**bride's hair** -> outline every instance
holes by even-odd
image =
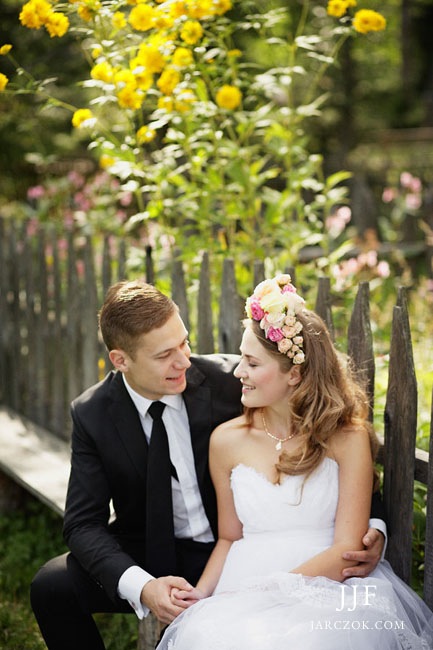
[[[305,355],[305,362],[298,366],[301,374],[301,380],[294,388],[289,405],[293,431],[302,436],[303,443],[299,452],[290,454],[283,450],[276,466],[279,471],[290,475],[310,474],[319,464],[326,453],[330,436],[343,428],[363,428],[369,435],[373,459],[375,459],[379,444],[369,418],[369,402],[366,391],[352,368],[348,357],[337,352],[324,321],[314,312],[305,309],[296,315],[302,325],[303,347]],[[294,364],[290,358],[278,351],[277,345],[268,339],[257,321],[251,320],[247,322],[262,345],[278,362],[283,373],[289,371]],[[252,424],[255,409],[247,408],[245,412],[248,424]]]

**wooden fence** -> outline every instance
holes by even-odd
[[[104,240],[97,265],[91,240],[87,239],[78,255],[70,234],[63,258],[58,239],[49,231],[41,230],[37,236],[27,234],[26,229],[0,220],[0,401],[66,440],[69,436],[69,402],[85,388],[97,381],[104,369],[105,352],[97,333],[96,315],[106,290],[111,283],[125,276],[125,247],[121,241],[115,258],[110,252],[109,239]],[[383,496],[388,516],[390,534],[387,555],[398,575],[408,583],[411,578],[413,501],[414,479],[427,485],[427,515],[425,549],[424,598],[433,609],[433,470],[428,453],[416,449],[417,391],[405,289],[400,289],[393,314],[388,386],[385,410],[384,442],[379,461],[383,464]],[[238,294],[233,260],[224,261],[220,295],[221,303],[217,323],[211,301],[209,258],[204,254],[200,272],[194,336],[198,353],[223,352],[238,352],[241,333],[239,325],[244,301]],[[361,283],[359,288],[348,327],[347,350],[358,370],[367,379],[373,414],[375,369],[372,332],[370,323],[368,283]],[[187,288],[182,263],[174,260],[171,271],[171,292],[188,327],[191,323],[187,297]],[[333,335],[332,300],[329,278],[319,278],[315,309],[324,319]],[[258,261],[253,270],[253,286],[264,277],[264,265]],[[154,270],[148,253],[144,273],[149,281],[154,281]]]

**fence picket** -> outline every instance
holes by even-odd
[[[363,282],[359,285],[348,329],[348,354],[352,360],[362,382],[365,382],[370,404],[370,414],[373,420],[374,402],[375,364],[370,316],[369,295],[369,286],[368,282]]]
[[[171,297],[178,306],[179,308],[180,315],[188,331],[190,330],[191,326],[189,316],[189,312],[186,289],[184,272],[179,250],[175,252],[172,267],[172,271],[171,275],[172,285]]]
[[[383,494],[391,534],[387,551],[387,556],[397,574],[409,584],[411,576],[411,562],[413,503],[413,485],[414,477],[417,411],[417,389],[408,319],[404,306],[394,306],[389,367],[389,381],[385,409],[384,481]]]
[[[210,283],[209,256],[207,252],[203,252],[199,280],[199,286],[197,306],[197,352],[200,354],[214,353],[214,339],[213,330],[212,307]]]
[[[335,340],[335,333],[331,305],[332,302],[330,284],[330,278],[322,276],[318,278],[318,287],[315,308],[316,313],[321,317],[326,324],[332,340]]]
[[[81,333],[82,347],[82,355],[83,381],[85,386],[89,386],[95,383],[98,379],[98,367],[99,349],[97,334],[96,323],[99,301],[98,302],[95,268],[93,256],[93,246],[89,237],[84,248],[84,282],[81,288],[81,319],[82,329]]]
[[[218,330],[219,351],[226,353],[238,353],[241,339],[241,331],[240,322],[244,316],[243,309],[237,289],[233,259],[226,258],[223,263],[223,270],[221,287],[220,308]]]
[[[424,580],[423,593],[424,599],[428,606],[433,610],[433,563],[430,558],[433,558],[433,463],[429,462],[427,468],[427,491],[426,514],[426,530],[424,554],[426,560],[424,570]],[[430,425],[429,458],[433,458],[433,390],[432,392],[431,416]]]

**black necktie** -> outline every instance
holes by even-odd
[[[148,452],[147,481],[147,490],[146,549],[146,569],[157,577],[176,573],[176,561],[171,481],[171,466],[167,433],[161,416],[166,405],[157,401],[152,403],[148,410],[149,415],[153,418],[153,423]]]

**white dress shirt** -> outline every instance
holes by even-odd
[[[191,539],[200,542],[213,542],[214,538],[201,498],[197,481],[187,411],[182,395],[166,395],[160,399],[166,406],[163,412],[162,419],[166,427],[171,461],[176,469],[178,480],[172,477],[172,491],[175,537]],[[139,600],[143,586],[154,577],[139,566],[132,566],[123,573],[118,584],[118,593],[121,598],[128,600],[140,619],[147,615],[149,611]],[[123,374],[125,386],[138,411],[145,436],[148,442],[151,436],[152,422],[151,416],[147,413],[152,401],[140,395],[130,387]]]

